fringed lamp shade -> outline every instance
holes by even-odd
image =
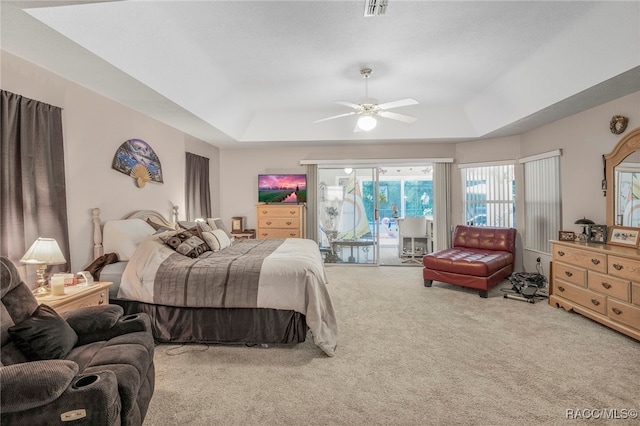
[[[66,261],[56,240],[52,238],[38,238],[32,245],[19,262],[29,265],[37,265],[37,282],[38,286],[34,293],[37,295],[43,295],[49,292],[46,285],[45,273],[48,265],[54,265],[65,264]]]

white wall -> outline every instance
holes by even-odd
[[[259,173],[274,172],[305,171],[299,165],[300,159],[415,158],[452,157],[456,160],[452,167],[452,221],[454,225],[463,222],[461,174],[457,164],[512,160],[516,163],[517,194],[523,194],[523,167],[516,161],[520,158],[561,148],[563,152],[561,163],[563,202],[563,230],[579,230],[573,221],[585,216],[599,223],[605,223],[605,200],[600,189],[603,172],[601,156],[609,152],[624,135],[616,136],[609,131],[609,121],[613,115],[620,114],[630,118],[629,130],[640,125],[640,91],[633,94],[558,121],[526,133],[516,136],[461,143],[442,143],[365,145],[359,146],[298,147],[251,149],[223,149],[220,154],[221,162],[220,167],[221,175],[225,177],[225,183],[220,189],[221,202],[220,213],[226,221],[232,216],[247,216],[247,227],[255,227],[255,205],[257,198],[257,177]],[[535,271],[536,258],[541,257],[544,272],[548,274],[550,257],[523,249],[524,218],[523,197],[518,197],[516,203],[518,231],[518,247],[517,270]]]
[[[93,260],[93,237],[91,209],[98,206],[102,211],[102,220],[119,219],[134,210],[155,209],[169,218],[174,204],[180,206],[181,218],[184,218],[185,150],[211,158],[212,167],[211,181],[214,211],[218,212],[220,202],[216,189],[219,185],[218,162],[218,149],[58,76],[1,50],[2,89],[33,99],[63,108],[63,120],[68,218],[72,271],[81,270]],[[150,182],[143,188],[138,188],[133,179],[111,168],[111,164],[117,148],[125,141],[134,138],[145,140],[154,150],[161,161],[164,184]]]
[[[257,175],[263,173],[274,173],[305,172],[304,166],[300,166],[300,160],[337,159],[398,159],[421,158],[453,158],[455,151],[455,144],[407,144],[394,143],[382,145],[345,146],[268,148],[254,149],[225,149],[220,151],[220,171],[225,180],[220,189],[221,204],[220,211],[221,217],[228,222],[232,216],[246,216],[246,228],[255,228],[256,221],[255,206],[257,202]]]
[[[184,219],[184,152],[188,151],[210,158],[213,215],[224,219],[229,226],[231,216],[246,216],[246,227],[255,227],[255,206],[257,199],[257,175],[266,172],[296,172],[305,170],[299,164],[302,159],[377,159],[454,157],[456,162],[452,168],[452,216],[454,224],[462,222],[462,193],[458,164],[502,160],[512,160],[560,148],[564,151],[561,162],[564,230],[578,230],[573,221],[584,216],[598,223],[605,223],[605,200],[600,189],[603,172],[601,156],[609,152],[624,135],[616,136],[609,131],[609,121],[614,114],[629,116],[629,130],[640,126],[640,92],[630,95],[517,136],[462,143],[375,144],[296,147],[218,149],[7,53],[2,51],[2,89],[64,108],[65,152],[72,270],[79,270],[92,260],[92,236],[90,208],[101,207],[103,219],[119,218],[136,209],[156,209],[169,217],[173,203],[178,205]],[[110,168],[113,156],[120,143],[132,138],[144,139],[153,147],[162,162],[165,184],[150,183],[143,189],[137,188],[133,180]],[[536,254],[523,252],[523,270],[534,271]],[[523,224],[521,197],[517,201],[517,224]],[[516,179],[522,180],[522,170],[518,165]],[[543,260],[547,272],[549,258]],[[519,229],[520,236],[527,230]]]
[[[610,152],[620,140],[631,130],[640,126],[640,91],[593,108],[531,131],[521,135],[521,155],[524,157],[557,149],[562,149],[561,163],[562,209],[563,230],[579,232],[581,228],[573,223],[579,218],[586,217],[599,224],[606,224],[606,204],[601,185],[604,174],[602,155]],[[613,135],[608,126],[613,115],[623,115],[629,118],[628,129],[621,135]],[[535,258],[540,254],[524,252],[524,268],[533,272],[535,265]],[[542,255],[545,272],[548,272],[548,263],[551,257]]]

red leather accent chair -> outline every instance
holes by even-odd
[[[423,275],[425,287],[431,287],[433,280],[479,290],[480,297],[486,298],[490,289],[510,275],[514,270],[516,239],[516,232],[515,228],[478,227],[458,225],[455,229],[452,248],[428,254],[423,257]]]

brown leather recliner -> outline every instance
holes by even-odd
[[[1,425],[45,425],[62,424],[85,425],[142,425],[154,390],[155,376],[153,360],[154,344],[148,316],[144,314],[124,316],[122,308],[116,305],[93,306],[65,312],[59,315],[50,307],[39,304],[32,292],[21,279],[15,266],[6,257],[0,257],[1,291],[0,407]]]
[[[455,229],[452,248],[428,254],[423,257],[423,275],[425,287],[431,287],[433,280],[480,290],[479,296],[486,298],[490,289],[510,275],[514,270],[516,247],[516,229],[512,228],[486,227],[478,227],[458,225]]]

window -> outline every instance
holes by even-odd
[[[398,216],[403,217],[421,216],[433,218],[433,180],[421,179],[412,176],[408,176],[386,181],[384,177],[380,177],[379,188],[380,186],[379,201],[379,216],[382,218],[386,217],[390,218],[394,217],[393,206],[398,209]],[[363,197],[365,208],[370,218],[374,217],[373,212],[373,197],[374,187],[372,181],[363,181]]]
[[[515,227],[515,189],[514,164],[492,164],[490,165],[461,165],[464,200],[465,224],[476,226]]]
[[[519,161],[524,164],[524,176],[525,236],[525,249],[547,253],[551,253],[549,240],[556,239],[562,226],[561,220],[560,151],[553,152],[525,158]]]

